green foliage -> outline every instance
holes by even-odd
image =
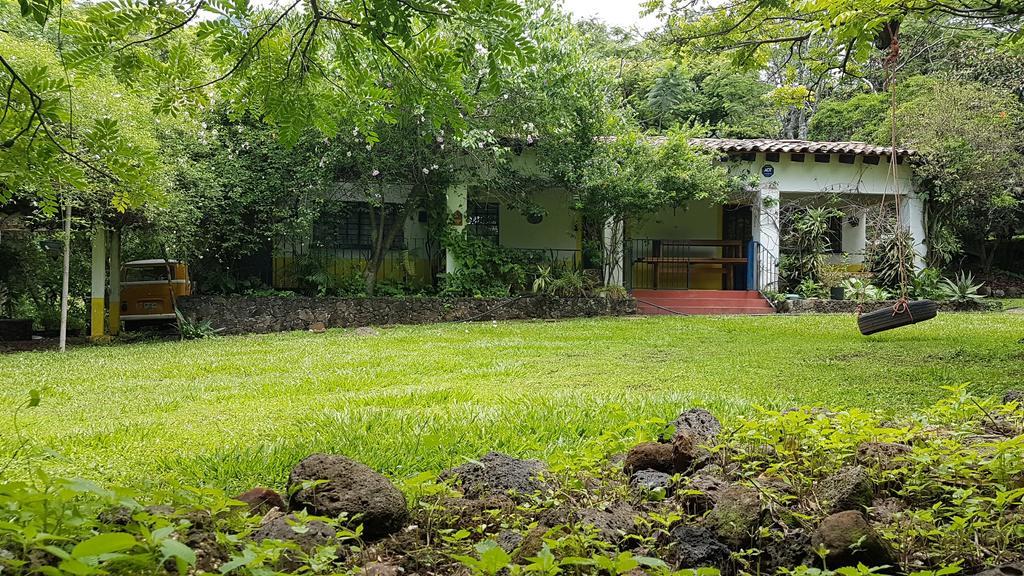
[[[795,286],[806,280],[812,280],[816,282],[825,263],[825,256],[828,249],[828,236],[830,219],[843,216],[841,211],[831,207],[806,208],[796,207],[784,215],[783,237],[782,241],[784,260],[780,265],[784,281],[791,286]]]
[[[561,176],[565,184],[578,191],[576,208],[587,217],[602,222],[612,217],[630,219],[645,217],[663,207],[681,205],[690,200],[722,200],[736,186],[724,167],[716,164],[713,156],[706,151],[690,146],[688,139],[692,131],[672,130],[663,138],[651,138],[625,123],[607,126],[615,136],[588,143],[589,153],[581,163],[574,164]],[[554,154],[556,162],[559,155],[563,150]]]
[[[441,294],[449,296],[499,297],[523,290],[527,284],[526,270],[528,264],[516,252],[498,245],[487,239],[475,236],[467,230],[460,233],[453,230],[446,236],[445,246],[460,265],[455,272],[446,274],[442,279]]]
[[[952,279],[948,278],[943,278],[941,288],[946,298],[955,302],[966,302],[980,299],[985,297],[978,292],[984,283],[976,283],[972,272],[959,271]]]
[[[176,310],[177,326],[183,339],[194,340],[208,338],[216,336],[220,330],[214,328],[209,320],[204,320],[196,322],[183,315],[180,311]]]
[[[922,299],[939,300],[944,298],[946,293],[943,287],[943,278],[940,270],[933,268],[924,268],[915,275],[912,281],[912,285],[911,295],[916,299]]]
[[[797,285],[796,292],[804,298],[824,298],[828,296],[828,288],[822,284],[817,282],[811,278],[805,278]]]
[[[52,331],[59,329],[60,294],[61,290],[63,232],[40,231],[4,232],[0,248],[0,282],[7,287],[8,295],[7,313],[13,317],[33,319],[37,330]],[[69,282],[71,299],[69,303],[69,326],[72,331],[83,329],[85,325],[85,297],[88,293],[89,281],[89,263],[84,259],[72,259]],[[77,219],[72,230],[72,251],[88,252],[88,234],[79,231]]]
[[[879,138],[878,131],[880,126],[888,116],[890,103],[888,96],[883,93],[871,93],[867,94],[857,94],[848,99],[832,99],[823,101],[809,123],[809,137],[814,140],[831,141],[856,141],[877,142]]]
[[[889,232],[883,231],[879,237],[868,243],[865,261],[867,268],[871,273],[875,283],[879,286],[895,292],[901,292],[905,289],[909,291],[912,280],[915,274],[913,239],[910,235],[908,230],[897,224],[894,231]]]
[[[270,252],[275,241],[287,246],[309,236],[314,221],[320,216],[326,202],[316,139],[308,138],[290,148],[284,148],[274,130],[246,118],[231,120],[224,113],[213,112],[205,115],[197,131],[178,129],[165,131],[162,138],[162,155],[173,168],[173,189],[167,201],[149,206],[143,211],[146,219],[155,224],[133,234],[131,249],[141,257],[152,257],[165,245],[174,256],[188,262],[193,277],[200,289],[210,292],[235,293],[262,286],[250,280],[251,272],[245,265],[250,256]]]
[[[154,119],[143,100],[105,71],[81,76],[66,74],[55,46],[38,35],[4,33],[0,41],[3,66],[0,70],[0,83],[11,88],[5,93],[4,120],[0,127],[0,205],[18,197],[35,202],[48,214],[55,212],[62,196],[74,192],[77,198],[102,198],[102,206],[112,206],[122,211],[159,196],[167,183],[163,168],[158,161]],[[11,3],[5,3],[0,9],[0,20],[6,28],[15,17],[10,11]],[[29,14],[37,18],[40,12],[33,7]]]
[[[891,299],[894,296],[884,288],[875,285],[862,278],[848,278],[842,285],[844,289],[846,298],[852,300],[860,302],[867,302],[882,301]]]

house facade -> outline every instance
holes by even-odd
[[[527,212],[474,185],[455,185],[446,192],[447,209],[457,230],[467,229],[502,246],[536,255],[536,260],[588,268],[587,243],[604,242],[604,280],[634,290],[767,290],[776,287],[788,212],[815,206],[834,206],[843,214],[829,222],[829,259],[855,268],[863,262],[869,228],[881,218],[896,215],[914,238],[917,264],[922,265],[925,254],[925,217],[923,201],[915,194],[909,149],[897,149],[894,159],[890,148],[855,142],[819,142],[779,140],[694,139],[693,144],[716,152],[730,173],[750,183],[745,194],[720,203],[693,201],[678,207],[668,207],[634,221],[608,222],[599,239],[586,229],[573,207],[572,192],[562,189],[543,190],[532,195],[536,209]],[[323,218],[307,241],[274,247],[274,285],[278,288],[294,288],[298,261],[314,252],[333,274],[347,274],[356,269],[373,240],[368,215],[353,204],[334,218]],[[425,283],[438,273],[455,271],[459,263],[429,237],[426,213],[409,214],[385,259],[381,279],[414,277]],[[523,166],[536,166],[533,149],[527,149],[519,159]],[[405,198],[398,187],[385,195],[397,205]]]

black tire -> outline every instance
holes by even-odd
[[[863,336],[932,319],[937,316],[937,305],[934,301],[926,300],[909,301],[905,310],[895,314],[893,306],[887,306],[881,309],[861,315],[858,319],[858,327]]]

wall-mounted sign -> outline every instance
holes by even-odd
[[[761,173],[764,177],[769,178],[774,176],[775,170],[774,166],[769,164],[764,164],[761,169]]]

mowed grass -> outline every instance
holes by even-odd
[[[8,455],[16,444],[13,408],[33,388],[46,388],[41,406],[21,413],[17,424],[29,440],[33,463],[59,474],[89,477],[124,485],[180,483],[238,490],[256,485],[280,486],[294,462],[317,450],[345,454],[396,477],[438,470],[493,449],[524,456],[570,460],[593,452],[593,446],[655,429],[652,419],[671,420],[682,408],[705,407],[727,420],[751,415],[760,407],[779,409],[797,405],[829,405],[903,413],[926,406],[946,394],[940,387],[963,384],[982,396],[1024,385],[1024,314],[990,314],[943,314],[933,321],[867,338],[858,335],[853,316],[679,317],[431,325],[385,328],[377,336],[360,336],[349,330],[216,338],[211,340],[83,347],[66,353],[36,352],[0,356],[0,453]],[[29,465],[21,459],[9,473],[25,474]]]

